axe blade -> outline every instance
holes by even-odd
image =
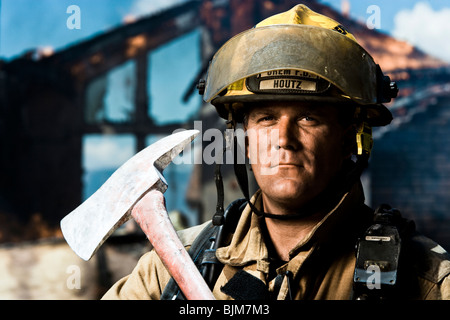
[[[112,174],[110,178],[90,197],[74,210],[61,220],[61,228],[64,238],[75,253],[84,260],[89,260],[108,237],[122,224],[130,219],[133,206],[151,189],[156,188],[162,192],[166,190],[167,186],[161,173],[175,157],[199,134],[199,130],[186,130],[167,136],[144,149],[131,158]]]

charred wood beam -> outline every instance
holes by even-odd
[[[40,61],[44,65],[57,65],[66,69],[80,80],[88,80],[98,76],[106,72],[115,66],[119,65],[128,60],[136,57],[195,29],[201,24],[197,14],[201,1],[196,1],[189,1],[183,4],[155,14],[128,25],[123,26],[71,47],[57,53]]]

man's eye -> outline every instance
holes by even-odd
[[[258,120],[261,122],[267,121],[271,121],[274,120],[274,117],[269,115],[262,117]]]
[[[319,123],[318,122],[317,118],[310,116],[305,116],[301,118],[300,117],[299,122],[306,124],[304,123],[306,123],[310,125],[315,124]]]

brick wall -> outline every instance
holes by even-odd
[[[418,230],[438,242],[446,249],[450,250],[450,96],[431,99],[427,104],[425,112],[415,114],[410,121],[387,133],[375,141],[375,143],[370,165],[372,207],[376,207],[381,203],[387,203],[399,209],[403,215],[416,221],[416,225]]]

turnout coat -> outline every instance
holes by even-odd
[[[265,239],[264,220],[253,213],[248,205],[243,211],[235,232],[230,238],[227,245],[217,250],[216,257],[223,264],[223,268],[214,286],[213,293],[216,299],[295,299],[346,300],[351,299],[355,264],[355,245],[357,240],[371,223],[374,212],[364,204],[364,196],[361,184],[357,183],[339,202],[311,231],[308,235],[291,250],[289,261],[285,262],[273,258],[270,245]],[[436,243],[418,233],[414,234],[406,243],[405,256],[398,272],[402,287],[397,297],[403,299],[435,300],[450,299],[450,258],[448,253]],[[120,280],[104,295],[103,299],[159,299],[170,277],[164,266],[155,252],[151,251],[144,254],[131,274]],[[180,237],[187,250],[208,222],[179,232]],[[261,209],[262,201],[260,190],[250,200]]]

